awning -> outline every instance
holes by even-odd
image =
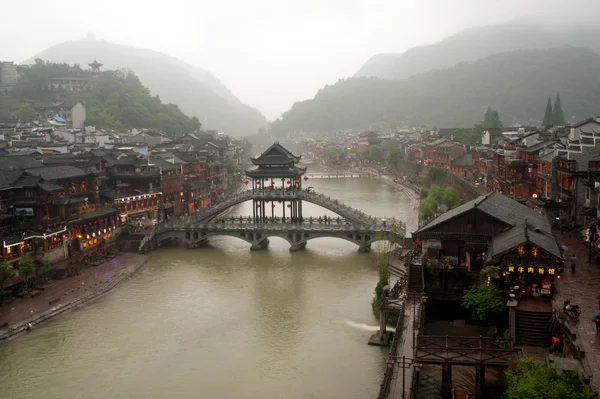
[[[54,120],[61,123],[67,123],[67,121],[61,117],[57,116],[53,118],[55,119]]]

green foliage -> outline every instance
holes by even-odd
[[[163,104],[158,96],[152,96],[148,88],[143,85],[135,74],[127,70],[117,70],[104,72],[93,78],[93,83],[88,90],[78,92],[74,99],[84,102],[86,106],[86,124],[108,129],[139,128],[157,128],[172,136],[193,132],[201,128],[198,118],[189,118],[175,104]],[[23,74],[14,92],[14,96],[17,101],[32,99],[43,101],[47,101],[57,97],[65,98],[72,94],[59,89],[48,89],[50,79],[64,76],[87,77],[92,78],[91,72],[82,70],[79,66],[70,66],[66,64],[58,64],[36,60],[35,64],[23,70]],[[23,106],[18,110],[18,115],[21,120],[28,121],[38,117],[34,110],[27,106]]]
[[[35,110],[31,107],[28,105],[24,104],[19,107],[19,108],[17,112],[17,116],[18,120],[24,123],[27,123],[38,119],[38,116]]]
[[[482,124],[477,124],[472,128],[463,128],[457,130],[455,136],[455,140],[462,143],[472,145],[480,144],[482,137],[484,129]]]
[[[488,278],[493,278],[498,276],[500,271],[500,267],[491,265],[487,266],[482,269],[481,268],[480,274],[487,279]]]
[[[126,224],[128,225],[125,225],[121,226],[120,230],[120,234],[124,235],[128,235],[132,233],[133,230],[131,226],[131,225]]]
[[[563,112],[559,93],[557,93],[556,96],[554,104],[553,113],[552,117],[553,125],[564,125],[565,123],[564,113]]]
[[[420,195],[420,206],[419,213],[421,219],[427,219],[435,213],[440,205],[445,204],[450,210],[459,204],[458,192],[454,188],[449,186],[443,189],[438,185],[434,185],[428,188],[422,188]]]
[[[493,313],[497,313],[502,311],[504,307],[504,300],[501,291],[493,285],[489,285],[485,283],[473,285],[464,293],[462,306],[470,310],[473,319],[483,321],[487,320],[488,316]]]
[[[481,120],[483,104],[496,104],[497,110],[505,121],[526,121],[540,116],[540,97],[533,94],[547,92],[549,86],[564,94],[562,100],[572,115],[595,115],[597,111],[594,104],[600,103],[600,92],[588,89],[600,85],[600,76],[593,72],[600,69],[600,55],[586,49],[565,47],[543,50],[517,51],[493,55],[470,62],[433,70],[397,81],[363,77],[346,79],[325,87],[316,94],[314,99],[298,102],[278,120],[272,123],[270,131],[274,134],[292,133],[304,131],[321,132],[352,128],[359,129],[380,123],[392,128],[405,125],[471,126]]]
[[[500,119],[497,111],[488,106],[488,107],[485,113],[483,123],[483,127],[486,129],[495,128],[499,128],[503,127],[502,123]]]
[[[543,126],[552,126],[554,121],[553,111],[551,99],[549,96],[547,103],[544,115],[543,122]]]
[[[447,206],[451,209],[455,207],[458,204],[459,200],[457,190],[452,187],[449,186],[444,189],[441,202]]]
[[[29,290],[29,274],[35,271],[36,269],[34,262],[30,259],[28,255],[24,254],[21,258],[18,264],[19,273],[23,276],[24,276],[25,282],[25,290]]]
[[[439,183],[443,182],[446,178],[448,173],[448,170],[444,168],[435,167],[431,167],[429,170],[428,175],[431,181],[435,183]]]
[[[234,174],[237,170],[237,165],[235,161],[231,161],[227,163],[226,167],[227,173],[232,174]]]
[[[0,291],[3,291],[5,281],[10,279],[17,275],[17,271],[14,269],[8,264],[4,262],[0,261]],[[0,295],[0,300],[3,296],[4,295]]]
[[[347,153],[345,149],[339,148],[332,148],[327,151],[327,156],[330,162],[331,162],[335,163],[340,162],[344,159],[345,159]]]
[[[366,149],[363,153],[364,158],[369,161],[376,162],[382,161],[383,159],[383,155],[381,149],[376,145],[372,145]]]
[[[597,398],[597,394],[591,391],[590,387],[582,385],[578,376],[577,372],[565,372],[557,373],[555,369],[550,368],[539,362],[531,358],[524,357],[517,360],[516,366],[513,370],[509,369],[505,373],[506,390],[504,394],[504,399],[588,399]]]
[[[396,165],[401,161],[404,159],[404,154],[401,150],[396,147],[388,151],[386,158],[386,162],[390,165]]]

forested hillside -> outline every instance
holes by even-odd
[[[22,75],[17,86],[9,97],[5,96],[0,103],[0,118],[7,116],[9,107],[18,107],[24,100],[49,101],[54,99],[81,100],[86,106],[86,124],[104,128],[120,129],[127,128],[158,128],[169,134],[174,135],[192,132],[200,128],[200,122],[196,117],[189,118],[174,104],[163,104],[158,96],[152,96],[148,88],[142,85],[137,76],[130,71],[122,70],[103,72],[93,78],[91,88],[75,93],[47,88],[51,79],[68,76],[77,77],[92,77],[91,72],[80,67],[46,62],[37,59],[35,64],[22,70]]]
[[[297,131],[328,131],[351,128],[363,128],[382,123],[390,127],[427,125],[432,126],[456,127],[469,126],[479,122],[487,107],[492,106],[499,114],[505,125],[517,123],[527,124],[542,120],[548,97],[560,92],[562,104],[567,121],[573,117],[581,119],[597,113],[597,106],[600,102],[600,56],[590,50],[570,47],[563,47],[545,50],[515,51],[490,56],[470,63],[463,63],[448,69],[431,71],[402,80],[384,80],[376,78],[352,78],[340,81],[319,91],[314,99],[298,102],[271,126],[274,133],[289,133]]]
[[[253,134],[266,125],[266,119],[259,111],[243,103],[218,79],[207,71],[185,63],[171,56],[151,50],[121,45],[95,39],[91,38],[62,43],[44,50],[25,62],[30,63],[36,58],[51,62],[86,65],[95,59],[104,64],[102,70],[111,70],[125,68],[132,70],[153,95],[159,95],[163,101],[177,104],[183,112],[200,120],[205,128],[221,130],[231,134],[240,135]]]

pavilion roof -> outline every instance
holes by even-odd
[[[275,142],[274,144],[269,147],[266,151],[257,158],[251,158],[251,161],[256,165],[286,165],[295,164],[300,161],[301,156],[296,156],[279,144],[279,142]]]
[[[259,167],[245,172],[248,177],[255,178],[290,178],[303,175],[306,171],[307,168],[301,168],[293,166],[287,167],[264,167],[266,168]]]

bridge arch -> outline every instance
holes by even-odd
[[[266,248],[269,242],[269,238],[276,237],[282,238],[290,244],[290,250],[293,251],[304,249],[308,241],[320,238],[339,238],[359,246],[359,252],[369,252],[372,243],[382,239],[386,240],[388,238],[377,238],[376,234],[354,231],[285,231],[281,230],[273,231],[256,229],[248,231],[219,229],[212,229],[206,230],[202,229],[194,230],[174,229],[167,229],[155,235],[155,244],[159,246],[163,243],[169,240],[176,239],[180,240],[190,247],[198,246],[208,241],[211,237],[224,236],[241,239],[251,244],[251,249],[255,250]]]

